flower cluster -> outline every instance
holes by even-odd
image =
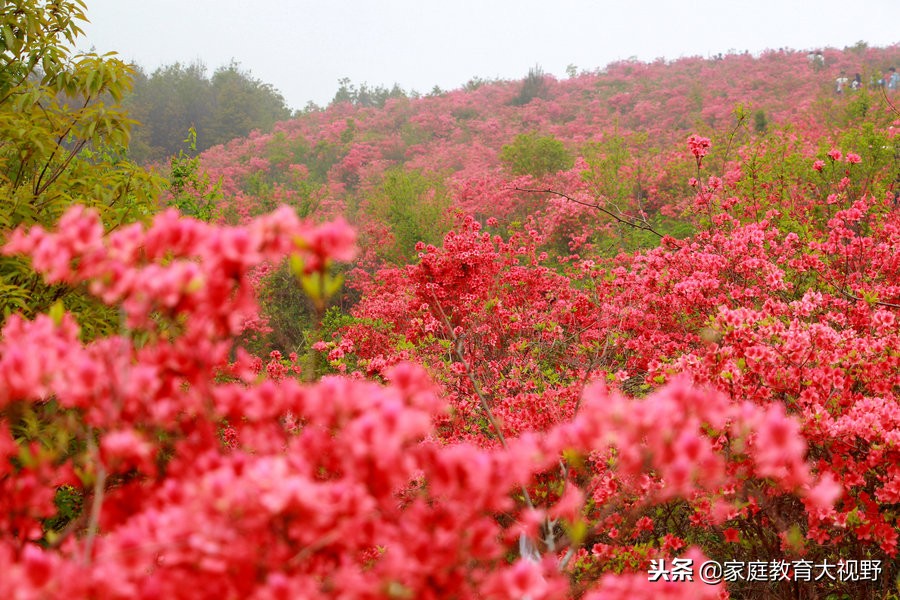
[[[708,153],[711,146],[711,142],[709,138],[699,136],[693,133],[688,139],[688,148],[691,153],[699,163]]]
[[[261,378],[261,365],[227,366],[227,343],[237,330],[226,313],[251,304],[246,276],[257,262],[292,252],[343,249],[342,243],[317,245],[309,240],[349,237],[326,235],[284,213],[256,220],[244,228],[217,228],[163,214],[149,230],[129,229],[102,237],[93,214],[70,213],[55,233],[39,230],[16,234],[5,250],[31,252],[36,267],[61,280],[87,283],[107,300],[125,305],[129,327],[141,327],[148,335],[115,336],[82,345],[72,318],[43,316],[29,323],[14,316],[3,330],[0,358],[4,413],[54,403],[71,416],[70,432],[84,442],[83,450],[55,455],[16,446],[4,420],[0,435],[3,464],[0,503],[0,593],[5,596],[126,597],[220,597],[375,596],[387,589],[416,596],[435,594],[562,598],[572,593],[563,566],[579,542],[555,539],[557,526],[602,525],[585,503],[616,479],[651,503],[712,493],[721,486],[740,486],[748,474],[773,480],[772,493],[796,493],[823,511],[835,500],[831,489],[814,491],[797,425],[783,413],[728,402],[722,394],[702,392],[680,380],[644,401],[624,398],[597,384],[585,390],[578,413],[558,416],[537,435],[510,436],[504,446],[438,441],[448,406],[422,369],[402,363],[383,371],[387,385],[332,376],[307,386],[290,377],[276,352]],[[64,532],[44,538],[40,519],[52,516],[54,491],[63,483],[82,491],[86,516]],[[637,578],[604,578],[596,582],[594,598],[626,593],[636,598],[656,593]],[[470,235],[449,243],[472,261],[497,260],[473,226]],[[571,465],[565,495],[537,495],[562,457]],[[596,466],[587,479],[577,475],[577,455]],[[745,453],[751,461],[744,475],[727,465]],[[432,299],[436,310],[450,298],[443,289]],[[664,418],[670,424],[665,435],[650,436]],[[514,548],[530,548],[511,563],[505,559]],[[156,284],[145,281],[152,267]]]

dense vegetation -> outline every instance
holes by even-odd
[[[258,80],[234,63],[219,68],[208,78],[204,65],[197,63],[184,65],[178,63],[161,67],[149,74],[140,69],[135,70],[133,89],[123,102],[129,114],[140,123],[130,141],[129,157],[139,163],[158,162],[166,159],[184,149],[183,140],[191,128],[197,135],[196,150],[202,150],[247,135],[254,130],[269,131],[275,123],[289,118],[291,113],[280,94],[272,87]]]
[[[207,79],[198,67],[166,67],[148,78],[110,57],[73,56],[68,49],[84,16],[82,2],[20,0],[0,8],[0,201],[2,334],[0,344],[0,597],[297,598],[897,598],[900,486],[900,143],[896,93],[875,83],[900,57],[898,47],[827,49],[820,58],[787,51],[652,63],[625,62],[558,81],[533,68],[523,81],[470,82],[464,89],[418,97],[343,82],[333,104],[280,122],[277,93],[231,65]],[[149,128],[128,137],[141,95],[128,96],[133,76],[139,85],[199,86],[222,111],[225,99],[271,125],[244,136],[246,121],[190,116],[189,103],[173,104]],[[757,565],[719,585],[654,578],[677,558]],[[161,176],[129,162],[142,143],[170,162]],[[204,133],[221,142],[196,157],[171,149]],[[863,88],[834,93],[839,72],[862,72]]]

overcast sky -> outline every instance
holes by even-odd
[[[445,89],[458,88],[473,77],[514,79],[524,77],[531,66],[540,65],[544,71],[562,77],[569,63],[588,71],[628,57],[649,61],[659,57],[708,56],[733,50],[756,52],[784,47],[802,50],[828,46],[842,48],[863,39],[871,45],[886,46],[900,42],[900,0],[598,0],[456,0],[87,0],[89,24],[78,46],[81,50],[114,51],[151,71],[162,64],[200,60],[212,71],[234,59],[259,79],[279,89],[292,108],[302,108],[309,100],[324,106],[331,100],[343,76],[357,83],[390,86],[397,83],[407,91],[429,92],[436,84]]]

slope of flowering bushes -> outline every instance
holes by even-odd
[[[567,569],[584,538],[584,511],[610,513],[603,504],[585,503],[594,481],[569,474],[565,465],[592,456],[618,456],[607,467],[637,493],[641,506],[756,484],[777,498],[793,493],[818,510],[828,510],[836,495],[833,480],[814,481],[797,425],[778,407],[760,407],[676,382],[643,402],[626,399],[596,385],[586,389],[577,415],[557,420],[540,435],[512,436],[499,447],[443,440],[435,428],[448,406],[421,368],[402,363],[385,372],[387,385],[336,377],[305,385],[279,372],[262,377],[240,348],[237,362],[228,363],[229,349],[253,300],[248,272],[257,262],[292,253],[302,256],[309,274],[324,273],[329,260],[352,257],[353,232],[342,225],[312,227],[286,209],[237,228],[216,227],[169,213],[161,214],[147,231],[136,225],[105,236],[96,214],[74,208],[55,231],[16,232],[3,251],[29,253],[35,268],[51,281],[81,282],[105,301],[122,306],[124,333],[82,344],[73,317],[60,311],[28,322],[14,315],[4,329],[0,350],[2,476],[0,556],[4,574],[0,586],[5,597],[114,597],[237,598],[450,596],[560,598],[589,591],[590,598],[653,597],[667,589],[675,597],[717,597],[715,587],[651,583],[639,578],[608,576],[593,582],[567,576]],[[61,448],[37,435],[10,436],[26,412],[61,419],[70,438]],[[85,509],[61,531],[46,528],[60,486],[81,491]],[[642,443],[663,414],[670,420],[670,435]],[[539,494],[562,463],[555,497]]]
[[[361,301],[316,347],[333,371],[363,378],[383,378],[393,365],[412,360],[427,367],[451,409],[438,419],[435,434],[446,443],[468,442],[490,449],[523,435],[543,435],[579,416],[586,384],[596,378],[639,398],[677,375],[716,389],[730,399],[796,417],[810,456],[826,497],[841,497],[833,510],[768,493],[764,486],[720,487],[657,503],[650,482],[637,489],[608,466],[611,457],[593,453],[533,481],[528,496],[541,502],[563,501],[566,479],[580,484],[590,501],[582,507],[584,546],[569,563],[574,582],[592,581],[599,573],[645,566],[648,553],[696,544],[718,559],[751,560],[798,557],[835,562],[849,558],[891,561],[896,554],[896,327],[896,116],[877,88],[835,97],[830,82],[840,69],[876,74],[893,60],[892,49],[828,53],[822,68],[797,52],[725,57],[723,61],[683,60],[670,65],[625,63],[568,81],[548,82],[547,95],[518,108],[507,104],[517,86],[500,83],[417,101],[394,100],[381,111],[342,105],[308,117],[331,135],[329,147],[350,153],[318,181],[362,225],[368,248],[390,239],[390,232],[367,223],[366,199],[388,165],[444,171],[456,187],[455,204],[467,213],[441,244],[420,244],[410,265],[383,265],[369,253],[352,279]],[[501,149],[523,131],[538,131],[563,141],[576,159],[571,169],[538,177],[512,173],[501,161]],[[877,585],[859,581],[817,583],[815,592],[867,597],[892,588],[895,569],[887,569]],[[732,594],[799,594],[797,586],[733,583]],[[777,434],[762,443],[778,449]],[[644,253],[617,253],[648,246]]]
[[[76,206],[53,228],[21,229],[4,236],[3,253],[29,261],[49,284],[74,286],[119,311],[119,332],[84,343],[75,316],[58,304],[31,320],[12,314],[0,335],[0,591],[2,597],[417,598],[889,598],[895,589],[898,528],[898,321],[900,302],[897,117],[875,89],[835,98],[830,84],[837,69],[874,73],[896,58],[896,48],[828,51],[822,66],[793,51],[647,64],[626,62],[564,81],[546,80],[543,94],[523,104],[519,82],[495,82],[423,99],[391,98],[382,110],[341,103],[207,152],[202,159],[224,200],[216,211],[232,225],[206,223],[164,211],[150,224],[105,230],[96,213]],[[676,557],[784,564],[880,561],[881,579],[745,582],[651,581],[647,571]],[[305,323],[293,352],[248,353],[243,334],[287,297]],[[352,266],[342,308],[325,311]],[[529,155],[530,148],[551,149],[554,160]],[[423,231],[431,241],[403,247]]]
[[[277,125],[271,134],[255,134],[206,151],[202,160],[214,179],[222,178],[225,192],[242,196],[250,206],[236,205],[233,210],[260,210],[259,202],[308,201],[310,195],[329,204],[331,210],[354,209],[364,198],[364,190],[377,182],[387,167],[402,165],[409,169],[451,174],[459,184],[498,174],[500,150],[520,133],[535,132],[556,137],[577,153],[585,142],[602,142],[616,135],[629,138],[641,132],[651,140],[648,147],[667,153],[680,150],[681,140],[693,131],[727,133],[732,127],[732,113],[738,103],[754,113],[762,111],[765,123],[754,121],[756,129],[791,124],[805,136],[818,138],[843,126],[843,108],[850,99],[835,97],[832,84],[841,70],[863,73],[867,81],[900,60],[896,47],[826,52],[822,68],[810,62],[805,52],[771,51],[757,57],[737,53],[718,60],[688,58],[670,62],[622,62],[563,81],[545,77],[545,94],[520,107],[513,102],[522,82],[485,82],[463,89],[420,98],[391,98],[380,108],[340,103]]]
[[[717,390],[730,400],[797,417],[801,433],[825,490],[841,498],[833,509],[776,497],[752,484],[739,491],[725,486],[651,509],[644,496],[658,492],[648,480],[639,491],[607,467],[608,456],[592,455],[574,470],[590,490],[597,510],[581,513],[591,525],[585,541],[595,552],[578,555],[581,575],[640,563],[642,543],[665,548],[664,536],[677,535],[678,543],[699,543],[716,558],[748,561],[793,556],[834,563],[852,556],[891,564],[897,553],[898,397],[900,377],[896,312],[900,307],[900,224],[892,178],[897,168],[893,127],[868,131],[862,155],[833,148],[815,155],[801,143],[777,154],[760,144],[755,164],[728,162],[726,178],[715,176],[709,140],[693,135],[686,146],[695,172],[688,211],[701,230],[686,239],[663,237],[655,249],[603,259],[589,243],[564,259],[565,277],[553,268],[538,230],[505,238],[487,233],[469,216],[438,247],[421,247],[417,264],[385,269],[362,281],[363,294],[351,321],[318,347],[337,370],[371,377],[399,361],[420,361],[441,381],[454,412],[440,431],[445,439],[475,439],[487,446],[502,444],[502,436],[547,431],[580,415],[585,381],[601,378],[638,397],[675,377]],[[824,585],[819,590],[867,598],[876,590],[861,582]],[[758,451],[780,454],[785,431],[757,439]],[[549,478],[534,488],[535,497],[553,499],[560,493],[559,478]],[[674,411],[657,414],[653,423],[682,428]],[[797,162],[797,168],[777,181],[770,171]],[[897,570],[890,568],[877,589],[890,589]],[[673,474],[662,475],[662,491],[673,485]],[[774,587],[771,593],[790,594],[790,589]]]
[[[473,82],[464,89],[423,97],[389,98],[382,108],[340,102],[279,124],[269,134],[258,133],[206,151],[201,160],[212,181],[219,181],[224,198],[215,212],[234,224],[286,202],[302,214],[321,220],[344,215],[359,229],[362,265],[371,272],[386,264],[400,265],[417,257],[409,238],[412,229],[435,246],[453,221],[442,215],[448,197],[452,206],[481,220],[497,217],[504,235],[529,228],[544,234],[545,248],[553,256],[566,256],[570,243],[601,242],[608,254],[653,246],[659,239],[652,235],[634,235],[613,217],[559,198],[517,190],[551,188],[591,204],[599,203],[617,217],[645,219],[656,231],[681,237],[697,229],[694,220],[683,213],[695,203],[683,141],[692,132],[713,139],[717,175],[725,181],[736,175],[735,167],[792,140],[798,145],[788,151],[812,157],[862,123],[874,121],[884,127],[884,102],[869,81],[900,60],[896,47],[826,50],[823,63],[811,62],[805,52],[774,51],[755,56],[734,53],[713,61],[697,58],[643,63],[626,61],[561,81],[544,77],[544,93],[522,106],[515,102],[524,82]],[[561,143],[575,161],[574,169],[538,178],[513,174],[503,155],[522,133],[548,137]],[[419,190],[413,203],[429,206],[414,217],[408,216],[408,195],[390,187],[398,173],[432,188]],[[863,73],[864,90],[837,96],[832,85],[841,70]],[[264,337],[286,354],[306,344],[299,335]],[[281,309],[265,304],[275,323],[301,318],[302,308]],[[283,285],[273,295],[283,296]]]

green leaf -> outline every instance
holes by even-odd
[[[304,261],[301,255],[297,254],[292,254],[290,257],[290,265],[292,273],[299,279],[303,276],[305,269]]]
[[[303,289],[312,300],[320,302],[324,299],[322,293],[322,274],[318,272],[314,272],[303,276],[300,279],[301,284]]]
[[[338,292],[343,282],[343,276],[339,274],[336,276],[326,275],[324,287],[326,298],[331,298]]]
[[[15,39],[12,32],[11,28],[7,25],[2,25],[2,33],[5,45],[8,50],[15,53]]]
[[[57,300],[51,307],[48,314],[53,321],[55,325],[59,326],[60,325],[65,314],[65,308],[63,304],[62,300]]]

